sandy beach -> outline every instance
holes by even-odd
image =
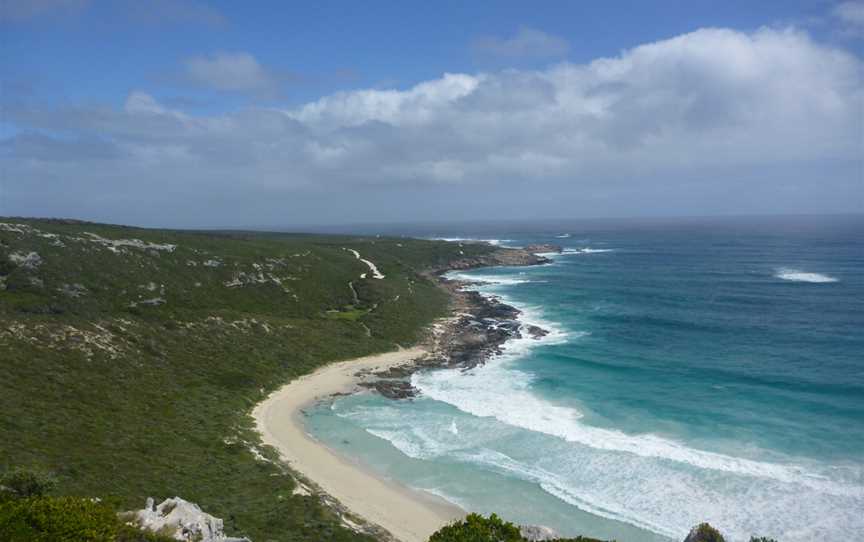
[[[432,533],[452,520],[464,516],[464,511],[436,496],[406,487],[377,476],[355,463],[340,456],[308,435],[303,424],[301,409],[319,400],[337,393],[351,392],[357,387],[359,371],[377,371],[404,364],[424,354],[424,349],[418,347],[329,364],[312,373],[294,380],[272,394],[254,409],[253,416],[264,443],[273,446],[292,467],[316,483],[325,491],[355,513],[370,522],[379,525],[403,542],[425,542]]]

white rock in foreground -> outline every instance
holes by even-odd
[[[542,541],[551,540],[559,537],[557,532],[547,527],[538,525],[522,525],[520,528],[520,535],[530,541]]]
[[[179,497],[166,499],[157,506],[152,498],[148,498],[144,509],[134,512],[134,516],[139,527],[153,531],[165,533],[179,541],[214,542],[250,542],[247,538],[226,537],[223,530],[223,520],[203,512],[200,507]]]

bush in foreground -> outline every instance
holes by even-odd
[[[436,532],[429,538],[428,542],[529,542],[522,534],[518,526],[512,523],[504,521],[494,514],[487,518],[477,514],[470,514],[463,520],[454,522]],[[684,542],[725,542],[724,538],[719,531],[707,523],[702,523],[691,530]],[[579,536],[574,538],[556,539],[549,542],[604,542],[596,539]],[[751,537],[750,542],[778,542],[773,539],[764,537]]]
[[[457,521],[439,530],[430,537],[428,542],[528,542],[521,534],[519,527],[512,523],[504,521],[494,514],[486,518],[478,514],[471,513],[463,520]],[[565,539],[558,539],[549,542],[603,542],[599,540],[582,537]]]
[[[55,478],[49,474],[43,472],[24,469],[13,469],[0,476],[0,500],[11,498],[21,498],[42,496],[51,492],[56,484]]]
[[[147,532],[123,523],[111,507],[94,499],[78,497],[59,497],[41,496],[9,500],[0,505],[0,540],[7,542],[168,542],[174,539],[153,533]]]
[[[122,521],[112,507],[98,499],[79,497],[48,495],[55,486],[55,478],[46,473],[24,469],[15,469],[0,475],[0,539],[4,542],[168,542],[174,539],[141,530]]]

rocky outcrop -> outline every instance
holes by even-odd
[[[505,266],[520,266],[535,265],[552,262],[549,259],[539,255],[533,251],[526,248],[522,249],[510,248],[500,248],[487,254],[463,258],[452,261],[442,268],[434,269],[432,273],[439,274],[453,270],[464,270],[482,267]],[[539,250],[536,252],[556,252],[556,250]],[[560,252],[560,246],[557,251]]]
[[[403,380],[382,379],[369,382],[361,382],[359,385],[366,388],[373,389],[383,396],[392,399],[404,399],[416,396],[416,390],[409,381]]]
[[[34,270],[40,266],[42,262],[41,256],[35,252],[23,253],[25,252],[13,252],[8,255],[8,259],[12,262],[26,269]]]
[[[544,526],[534,525],[522,525],[519,529],[522,537],[531,542],[553,540],[558,538],[561,536],[552,529]]]
[[[537,341],[548,334],[548,330],[532,325],[523,325],[518,319],[521,311],[493,296],[485,296],[476,291],[466,290],[470,285],[483,283],[449,279],[443,276],[447,271],[462,270],[491,266],[526,266],[547,263],[552,261],[534,252],[560,252],[562,248],[554,245],[533,245],[523,249],[501,248],[487,254],[452,261],[444,267],[434,269],[427,273],[428,277],[435,281],[451,295],[454,316],[436,326],[438,331],[430,340],[431,355],[415,361],[409,366],[395,368],[376,374],[377,379],[364,382],[360,385],[391,399],[408,399],[416,396],[419,391],[408,382],[411,373],[425,368],[444,367],[468,369],[485,363],[491,356],[502,353],[502,347],[508,340],[523,337],[523,333]]]
[[[227,537],[223,530],[223,520],[203,512],[199,506],[178,497],[173,497],[165,500],[157,506],[152,498],[148,498],[144,509],[131,513],[133,523],[143,529],[166,534],[179,541],[196,542],[251,542],[246,538]]]
[[[534,325],[527,325],[525,328],[527,333],[534,339],[538,340],[544,337],[549,334],[549,331]]]
[[[563,250],[562,246],[551,244],[533,244],[524,247],[524,250],[536,254],[560,254]]]

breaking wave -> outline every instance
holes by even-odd
[[[811,272],[807,272],[795,269],[787,268],[782,268],[777,270],[774,276],[777,278],[789,281],[813,283],[830,283],[839,282],[836,278],[823,274]]]
[[[510,239],[491,239],[473,238],[451,237],[432,237],[431,240],[436,240],[452,242],[487,243],[496,246],[508,246],[507,243],[511,243],[514,241]]]

